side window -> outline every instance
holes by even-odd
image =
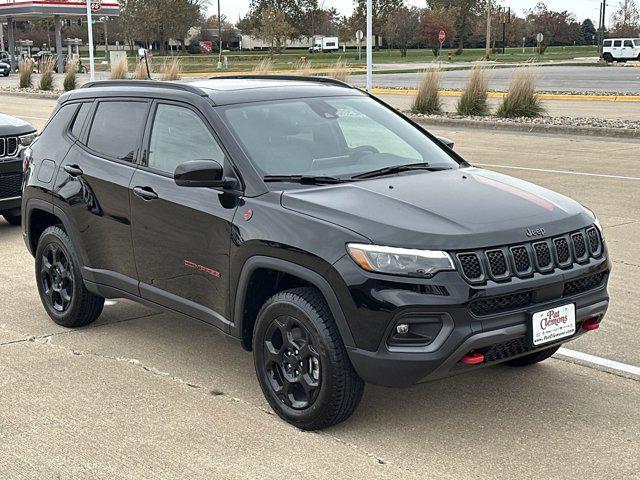
[[[95,113],[88,139],[87,146],[99,154],[124,161],[134,162],[138,149],[142,130],[145,120],[148,106],[147,102],[127,101],[105,101],[99,103]]]
[[[214,160],[222,164],[224,163],[224,153],[200,117],[188,108],[166,104],[158,104],[152,127],[148,159],[148,167],[167,173],[173,174],[177,166],[187,161],[196,160]]]
[[[640,39],[636,39],[635,38],[634,43],[636,47],[640,47]]]
[[[612,45],[612,41],[610,40],[605,40],[603,44],[604,47],[611,47]]]
[[[43,131],[39,137],[39,143],[43,143],[47,139],[52,137],[58,143],[60,136],[64,134],[75,114],[78,108],[78,103],[66,105],[60,108],[48,122],[44,128]]]
[[[633,48],[633,44],[631,40],[625,40],[624,43],[624,47],[629,47]]]
[[[70,132],[74,138],[79,139],[84,125],[87,117],[92,105],[89,101],[81,104],[81,106],[74,120],[71,125]]]
[[[613,46],[616,47],[621,47],[622,43],[622,41],[620,40],[615,40]]]

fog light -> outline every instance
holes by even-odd
[[[396,327],[396,329],[397,333],[403,335],[408,333],[409,331],[409,326],[410,325],[402,323],[404,324],[398,324]]]

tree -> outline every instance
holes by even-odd
[[[390,15],[399,9],[404,6],[404,0],[372,0],[372,35],[374,35],[374,45],[376,50],[380,49],[379,36],[383,33],[383,29]],[[366,0],[353,0],[355,6],[354,11],[349,20],[349,25],[352,31],[361,30],[366,31]]]
[[[634,0],[621,0],[618,9],[615,10],[611,18],[613,26],[612,31],[612,35],[618,37],[637,37],[640,31],[640,14]]]
[[[389,45],[398,48],[401,53],[401,57],[406,57],[409,46],[415,44],[418,40],[420,29],[420,11],[414,7],[410,9],[405,6],[403,6],[389,15],[383,29],[383,33]]]
[[[580,27],[580,31],[582,39],[582,44],[587,45],[592,44],[595,37],[597,33],[597,31],[592,21],[588,18],[582,22]]]
[[[288,21],[286,15],[281,11],[272,7],[266,7],[262,12],[260,25],[256,32],[258,38],[262,39],[269,44],[271,53],[280,53],[287,40],[294,37],[296,32],[294,28]]]
[[[447,41],[451,46],[454,40],[458,37],[455,25],[455,16],[450,13],[455,7],[430,9],[424,11],[421,17],[420,28],[422,38],[426,45],[434,51],[434,54],[438,52],[439,48],[438,36],[440,31],[445,30],[447,37]]]
[[[532,37],[541,32],[544,35],[543,46],[554,45],[572,45],[577,39],[574,37],[580,29],[572,28],[571,24],[575,22],[575,18],[573,14],[567,11],[555,11],[549,10],[544,2],[540,2],[531,10],[527,11],[526,19],[531,29]]]
[[[473,32],[475,24],[486,10],[486,4],[487,0],[427,0],[427,6],[432,10],[446,11],[453,15],[454,24],[456,32],[457,47],[458,53],[462,53],[466,41]]]

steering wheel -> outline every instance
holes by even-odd
[[[381,152],[376,148],[370,145],[363,145],[353,148],[351,151],[351,155],[357,159],[358,160],[364,155],[368,153],[373,154],[377,154]]]

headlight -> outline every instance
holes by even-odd
[[[455,270],[454,264],[448,253],[443,251],[420,250],[397,248],[364,244],[347,244],[347,250],[352,259],[363,269],[374,272],[399,275],[416,276],[431,276],[440,271]]]
[[[19,137],[21,145],[24,146],[29,146],[34,141],[37,136],[37,133],[32,133],[30,134],[24,135]]]

